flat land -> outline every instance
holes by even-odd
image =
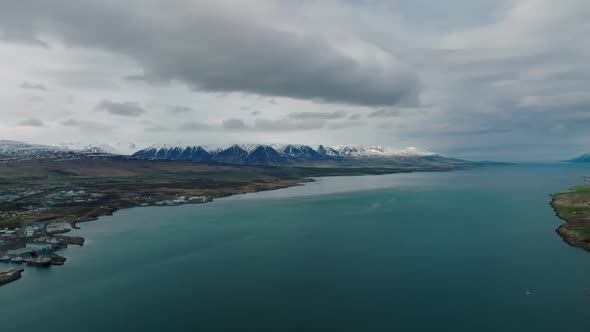
[[[572,188],[569,192],[554,194],[551,204],[560,218],[567,222],[557,229],[557,233],[570,245],[590,251],[590,185],[586,185]]]

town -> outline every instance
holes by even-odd
[[[31,266],[46,267],[53,265],[63,265],[67,259],[57,254],[56,251],[65,248],[70,244],[83,245],[84,241],[83,237],[75,237],[63,236],[62,234],[71,231],[70,225],[62,223],[57,223],[47,224],[39,222],[31,222],[21,228],[9,229],[0,229],[0,262],[5,263],[10,266],[24,264]],[[0,273],[0,285],[20,279],[23,269],[18,270],[12,269]]]

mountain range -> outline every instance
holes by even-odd
[[[132,157],[147,159],[186,160],[202,162],[246,165],[305,166],[422,166],[461,165],[474,164],[471,162],[447,157],[436,153],[413,147],[405,148],[393,148],[378,146],[365,147],[356,145],[343,145],[332,147],[321,145],[314,147],[306,145],[289,144],[281,145],[249,144],[235,144],[226,146],[210,146],[206,145],[190,146],[154,146],[135,152]]]
[[[52,159],[56,160],[67,159],[117,157],[121,159],[180,160],[217,164],[273,166],[353,167],[400,167],[408,169],[418,169],[441,168],[445,169],[469,167],[484,164],[490,164],[490,162],[474,162],[452,158],[433,152],[414,147],[402,148],[396,148],[377,146],[342,145],[330,147],[324,145],[314,146],[295,144],[236,144],[220,146],[206,145],[184,146],[156,145],[137,151],[131,155],[122,155],[112,146],[98,143],[94,144],[64,143],[58,146],[34,144],[9,140],[0,140],[0,162],[5,162],[38,159]]]

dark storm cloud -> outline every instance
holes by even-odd
[[[33,90],[46,91],[48,90],[46,86],[42,84],[31,83],[29,82],[23,82],[20,86],[21,88],[26,89]]]
[[[41,119],[33,118],[29,118],[31,119],[27,119],[20,122],[19,123],[20,126],[37,127],[43,127],[44,125],[43,121],[39,120]]]
[[[301,120],[312,119],[322,119],[326,120],[337,119],[342,119],[347,116],[347,112],[343,111],[335,111],[333,112],[298,112],[290,113],[286,116],[290,119],[297,119]]]
[[[96,105],[95,109],[105,111],[111,114],[115,115],[131,117],[136,117],[141,115],[145,113],[145,110],[139,106],[139,104],[135,102],[114,102],[107,100],[102,100]]]
[[[356,52],[343,51],[338,40],[327,39],[322,35],[301,28],[294,30],[282,27],[288,17],[270,1],[262,1],[245,8],[237,1],[184,1],[152,2],[136,1],[124,2],[91,0],[74,2],[65,0],[43,1],[22,0],[13,2],[0,11],[0,35],[29,41],[38,39],[39,34],[44,33],[61,38],[67,45],[97,48],[125,55],[135,59],[142,67],[147,81],[183,81],[196,90],[219,92],[240,92],[363,105],[411,104],[416,102],[420,87],[417,75],[394,56],[371,44],[358,42],[352,46]],[[164,9],[167,15],[159,15]]]

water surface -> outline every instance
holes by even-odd
[[[173,207],[152,207],[123,210],[110,217],[83,224],[80,233],[88,239],[84,247],[71,247],[61,253],[69,259],[65,266],[46,269],[26,268],[23,279],[0,288],[0,331],[7,331],[434,331],[586,331],[590,317],[590,253],[567,246],[553,231],[560,223],[548,205],[550,194],[583,182],[580,176],[590,174],[589,166],[556,164],[484,168],[460,172],[324,178],[315,183],[282,190],[229,197],[208,204]]]

